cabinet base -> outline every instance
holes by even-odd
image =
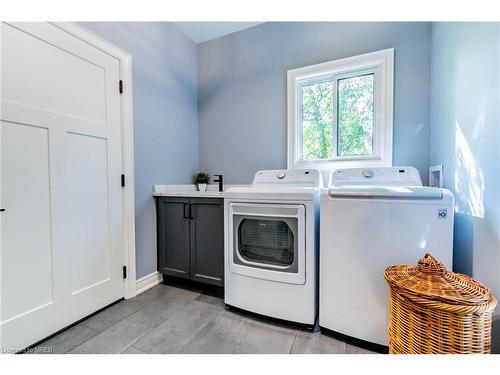
[[[177,277],[163,274],[163,283],[172,286],[177,287],[196,292],[199,292],[217,297],[224,298],[224,288],[222,287],[195,281]]]

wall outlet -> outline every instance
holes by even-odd
[[[436,166],[431,166],[429,169],[429,186],[442,188],[443,186],[443,165],[434,165]]]

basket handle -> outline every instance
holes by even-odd
[[[418,261],[418,270],[423,273],[430,274],[445,274],[447,271],[446,267],[429,253],[428,252],[425,256]]]

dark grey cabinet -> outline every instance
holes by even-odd
[[[158,257],[158,271],[163,274],[192,280],[219,286],[223,286],[224,229],[223,200],[216,198],[160,197],[156,197],[157,213]]]
[[[224,234],[223,200],[215,198],[190,198],[191,215],[190,228],[190,251],[191,279],[193,280],[222,286],[223,275]]]
[[[163,274],[175,276],[190,279],[189,248],[189,234],[190,230],[189,225],[189,198],[162,197],[157,199],[157,236],[158,242],[157,246],[158,256],[158,271]]]

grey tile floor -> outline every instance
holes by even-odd
[[[133,354],[156,353],[273,353],[316,354],[325,353],[337,354],[350,353],[357,354],[373,353],[318,333],[299,330],[252,316],[236,313],[225,309],[221,298],[193,291],[160,284],[134,298],[120,302],[66,330],[38,345],[32,352],[72,353],[114,353]]]

